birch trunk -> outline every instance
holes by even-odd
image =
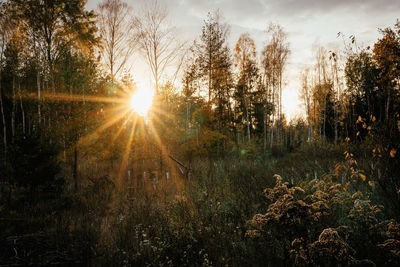
[[[266,128],[267,124],[266,126],[267,115],[266,117],[266,113],[264,110],[263,130],[263,149],[265,154],[266,150],[266,137],[267,133]]]

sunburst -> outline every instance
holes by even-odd
[[[117,140],[121,141],[122,148],[120,162],[117,170],[110,168],[110,177],[115,177],[117,183],[124,187],[123,182],[132,160],[133,155],[143,156],[152,165],[153,160],[140,154],[146,151],[150,151],[152,147],[156,147],[153,156],[163,161],[171,172],[175,173],[174,165],[170,160],[168,145],[164,143],[162,136],[166,133],[161,133],[158,126],[168,127],[163,118],[170,116],[159,108],[159,104],[153,104],[153,90],[146,88],[131,88],[124,86],[118,86],[118,88],[112,96],[99,96],[64,94],[42,94],[42,100],[53,102],[93,102],[106,104],[107,105],[96,109],[86,115],[86,119],[96,119],[98,121],[100,115],[103,121],[94,129],[85,135],[80,137],[75,146],[84,147],[89,147],[96,144],[99,140],[105,140],[104,137],[111,134],[106,145],[109,149],[110,154],[114,148],[118,146]],[[151,146],[143,150],[134,146],[142,141],[145,146],[151,144]],[[32,94],[23,96],[25,98],[36,99],[35,95]],[[74,146],[68,149],[69,154],[70,153]]]

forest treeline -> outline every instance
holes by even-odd
[[[314,47],[314,62],[306,63],[307,67],[299,71],[300,80],[299,89],[305,116],[286,121],[282,106],[291,45],[283,27],[273,23],[266,25],[265,44],[258,51],[249,33],[243,33],[232,47],[228,42],[229,28],[219,11],[208,13],[196,39],[191,42],[179,40],[175,26],[169,23],[168,10],[155,0],[139,9],[119,0],[104,0],[95,11],[87,11],[85,0],[1,0],[0,19],[0,102],[1,120],[0,221],[6,231],[0,236],[2,245],[10,249],[0,253],[0,261],[10,264],[55,263],[149,264],[258,265],[265,261],[268,265],[353,264],[397,264],[400,256],[399,224],[387,218],[399,218],[400,198],[400,95],[400,23],[380,30],[380,38],[371,46],[359,48],[355,36],[338,35],[343,41],[343,49],[328,50],[321,45]],[[151,76],[154,89],[153,106],[145,118],[129,111],[126,104],[131,93],[137,90],[130,66],[139,58],[145,62]],[[64,247],[46,256],[14,255],[14,251],[35,251],[33,244],[40,244],[43,251]],[[381,215],[378,204],[386,206],[385,215]],[[278,173],[283,177],[277,176],[276,186],[272,175]],[[370,231],[367,239],[360,234]]]

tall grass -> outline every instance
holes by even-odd
[[[203,266],[214,265],[245,266],[264,265],[266,255],[271,255],[264,245],[265,240],[251,238],[246,233],[253,228],[250,222],[254,215],[265,212],[268,202],[263,193],[265,188],[272,188],[275,184],[274,174],[279,174],[292,186],[301,186],[306,188],[310,182],[316,178],[339,182],[334,175],[337,164],[343,162],[343,146],[306,146],[293,153],[285,153],[276,158],[270,154],[255,156],[242,155],[210,160],[194,159],[189,177],[173,171],[167,176],[143,174],[145,168],[122,183],[117,181],[118,177],[98,172],[98,163],[93,170],[80,169],[80,173],[85,175],[79,191],[75,192],[72,187],[65,194],[49,217],[51,221],[39,218],[32,207],[15,212],[30,213],[31,220],[22,223],[32,227],[28,232],[37,232],[43,230],[48,238],[56,244],[57,250],[65,251],[65,257],[60,261],[92,265],[161,266]],[[48,203],[42,202],[36,205],[43,207],[43,212],[48,210]],[[4,241],[7,248],[12,249],[12,243]],[[32,224],[36,219],[38,227],[33,228]],[[11,225],[7,224],[3,227],[10,229]],[[14,257],[9,253],[4,258]],[[86,164],[87,168],[91,168],[91,164]]]

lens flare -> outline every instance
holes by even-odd
[[[151,91],[151,90],[142,89],[138,89],[136,92],[131,95],[129,103],[130,108],[135,111],[135,112],[141,116],[146,116],[148,112],[152,105],[153,95]]]

